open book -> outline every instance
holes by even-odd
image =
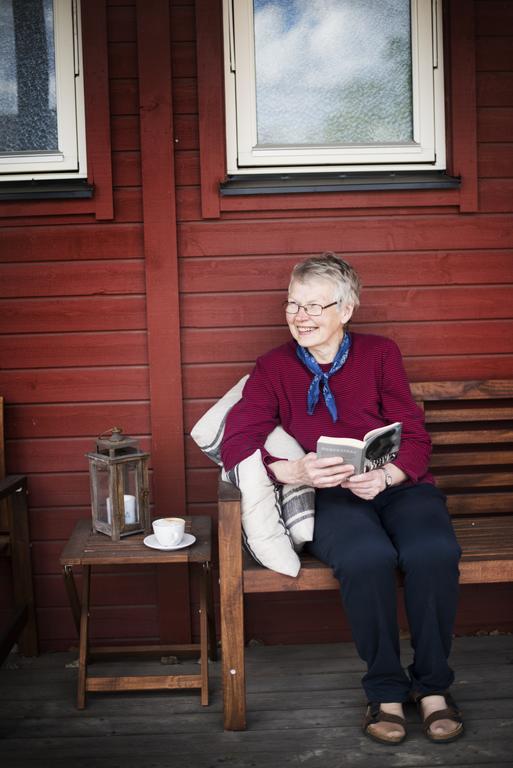
[[[321,436],[317,444],[317,458],[324,458],[333,456],[342,457],[345,463],[353,465],[357,474],[378,468],[393,460],[397,456],[400,446],[402,422],[395,423],[371,430],[365,435],[363,440],[341,437],[342,438]]]

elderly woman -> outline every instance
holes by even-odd
[[[360,280],[352,267],[332,253],[325,253],[294,266],[284,312],[293,339],[259,358],[240,399],[228,416],[222,449],[223,463],[228,470],[260,448],[266,469],[276,483],[304,483],[316,488],[316,511],[314,539],[306,548],[332,569],[341,586],[341,595],[358,652],[368,667],[362,681],[368,704],[363,725],[364,734],[382,743],[400,743],[407,736],[402,704],[412,697],[417,703],[427,737],[436,742],[449,742],[463,734],[463,722],[448,689],[455,678],[448,661],[457,602],[459,550],[442,493],[436,488],[429,473],[430,441],[424,427],[422,413],[412,399],[398,346],[382,336],[349,332],[346,327],[359,303]],[[367,431],[399,420],[403,425],[401,449],[393,462],[364,474],[354,474],[354,468],[335,457],[317,459],[316,444],[320,436],[363,438]],[[404,592],[414,657],[407,674],[401,664],[396,605],[396,568],[404,573]],[[270,455],[263,446],[268,435],[280,423],[307,451],[303,459],[289,460]]]

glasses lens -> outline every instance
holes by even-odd
[[[297,314],[299,310],[299,305],[295,302],[285,302],[284,304],[285,308],[285,312],[288,314]]]
[[[311,316],[318,316],[322,314],[323,308],[321,305],[317,304],[308,304],[305,309],[306,309],[307,314]]]

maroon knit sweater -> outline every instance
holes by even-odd
[[[376,335],[352,333],[352,346],[345,365],[328,380],[337,405],[339,419],[334,424],[325,403],[322,390],[313,414],[307,414],[307,394],[313,375],[296,356],[296,342],[292,340],[258,358],[254,369],[244,388],[242,398],[228,414],[222,447],[222,461],[228,470],[258,449],[262,451],[265,466],[283,457],[272,456],[263,448],[267,436],[279,424],[298,441],[306,452],[315,452],[319,435],[361,438],[370,430],[397,421],[403,422],[401,449],[394,463],[415,482],[434,482],[428,471],[431,443],[423,423],[423,414],[412,398],[399,349],[392,340]],[[323,371],[328,372],[332,364],[320,364]]]

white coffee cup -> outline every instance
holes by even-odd
[[[165,518],[161,518],[153,521],[153,530],[158,542],[163,546],[176,546],[181,542],[184,536],[185,520],[181,518],[173,517],[169,517]]]
[[[125,524],[136,524],[136,498],[134,495],[124,494],[124,501]],[[107,517],[107,521],[110,525],[112,522],[112,505],[110,497],[106,498]]]

